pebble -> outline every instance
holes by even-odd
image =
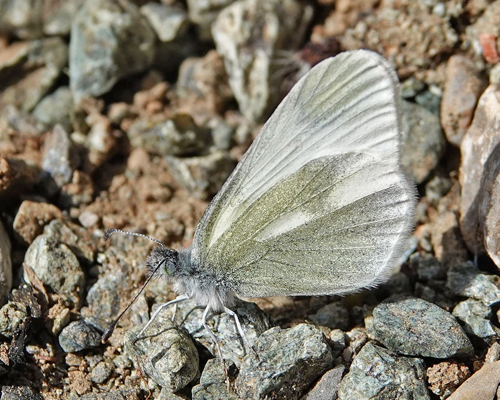
[[[471,123],[478,100],[486,86],[485,81],[479,74],[473,62],[467,57],[460,55],[453,55],[448,61],[447,66],[442,103],[441,104],[441,122],[448,141],[455,146],[460,146],[464,136]]]
[[[500,302],[500,277],[483,273],[470,263],[464,263],[459,265],[454,266],[449,269],[447,277],[447,288],[454,294],[458,296],[467,297],[482,301],[486,305],[491,306]]]
[[[403,357],[381,347],[369,342],[361,350],[352,363],[349,371],[340,384],[338,395],[338,400],[394,399],[406,399],[431,400],[425,381],[425,365],[423,360],[417,358]]]
[[[342,365],[340,365],[328,371],[324,374],[310,391],[304,396],[303,400],[336,400],[338,393],[338,389],[344,373],[345,367]]]
[[[140,12],[146,19],[155,32],[160,41],[165,42],[171,42],[184,36],[189,26],[189,21],[187,12],[181,8],[160,3],[149,2],[140,8]]]
[[[325,337],[316,327],[306,324],[300,324],[290,329],[272,328],[261,335],[254,346],[255,352],[250,352],[243,360],[235,385],[237,394],[241,397],[247,399],[278,398],[299,399],[306,389],[318,378],[333,367],[333,355]]]
[[[24,261],[27,267],[31,268],[38,278],[52,291],[60,295],[63,300],[71,302],[76,305],[80,305],[82,291],[85,283],[85,275],[76,256],[69,248],[69,247],[57,239],[46,234],[37,237],[30,245],[26,253]],[[29,283],[29,278],[25,275],[25,280]]]
[[[112,374],[114,370],[113,366],[107,362],[103,361],[101,361],[93,368],[91,374],[91,378],[92,382],[99,384],[101,384],[105,382],[109,379]]]
[[[457,304],[453,310],[452,314],[464,323],[464,328],[467,333],[486,340],[496,338],[500,332],[500,330],[495,328],[489,319],[491,317],[492,311],[489,307],[480,301],[472,299],[468,299]]]
[[[446,398],[471,375],[469,368],[464,364],[453,361],[445,361],[433,365],[427,369],[427,381],[429,385],[429,389],[435,394],[439,396],[443,399]]]
[[[484,244],[486,251],[495,264],[500,270],[500,233],[498,229],[500,225],[500,210],[499,206],[500,202],[500,148],[498,145],[490,154],[487,161],[484,166],[484,170],[481,185],[481,189],[478,195],[478,217],[480,226],[483,232],[484,240]]]
[[[199,355],[193,341],[185,329],[174,326],[170,318],[165,318],[158,316],[141,338],[137,340],[136,336],[142,330],[142,325],[126,333],[125,344],[125,351],[135,364],[139,362],[142,370],[160,386],[175,392],[183,388],[193,381],[199,373]],[[152,336],[150,332],[155,332]]]
[[[160,122],[149,128],[144,128],[151,125],[151,122],[144,120],[139,120],[131,126],[128,133],[132,146],[145,149],[150,153],[161,155],[181,156],[200,155],[207,148],[210,137],[208,129],[197,126],[189,114],[176,114],[170,119],[164,122]]]
[[[410,258],[410,267],[416,272],[417,276],[420,281],[429,281],[446,280],[446,269],[433,255],[426,253],[414,253]]]
[[[44,398],[41,394],[37,392],[37,390],[29,386],[11,386],[3,385],[2,390],[1,399],[4,400],[44,400]]]
[[[4,109],[8,105],[12,105],[23,111],[30,112],[49,91],[60,77],[68,61],[68,50],[65,41],[58,37],[54,37],[26,42],[15,42],[5,49],[0,51],[0,80],[4,86],[0,94],[0,109]]]
[[[234,161],[230,158],[228,153],[223,151],[216,151],[205,156],[193,157],[185,157],[181,158],[172,156],[164,156],[167,162],[171,173],[178,183],[197,199],[208,200],[218,192],[233,170],[235,165]]]
[[[208,360],[208,361],[204,368],[200,378],[200,383],[192,388],[192,400],[217,400],[221,399],[228,400],[236,400],[240,399],[231,387],[228,393],[227,380],[220,359],[216,358]],[[234,369],[234,364],[226,365],[226,367],[230,376],[230,378]]]
[[[187,0],[187,5],[190,21],[198,26],[198,34],[201,40],[208,41],[213,41],[212,37],[211,28],[219,13],[227,6],[234,2],[234,0],[207,0],[203,1],[195,0]]]
[[[14,301],[10,301],[0,309],[0,334],[8,338],[12,338],[14,334],[19,328],[29,315],[28,307],[24,304],[20,302]]]
[[[479,229],[478,196],[484,190],[482,178],[485,174],[484,167],[500,141],[500,133],[497,118],[500,112],[500,92],[496,85],[490,85],[481,96],[471,125],[464,137],[460,146],[461,154],[461,161],[459,179],[462,190],[460,206],[460,227],[464,241],[471,252],[480,254],[484,253],[483,232]]]
[[[11,250],[12,248],[10,239],[3,225],[2,221],[0,221],[0,305],[5,304],[8,295],[10,291],[12,286],[13,276],[12,265]]]
[[[472,399],[477,400],[494,400],[497,396],[497,391],[500,381],[500,361],[484,364],[482,368],[460,386],[447,400],[468,400]]]
[[[440,124],[439,118],[423,107],[403,100],[401,103],[402,109],[402,125],[403,137],[402,160],[403,166],[405,170],[413,179],[418,184],[422,183],[427,178],[437,165],[445,150],[445,141]]]
[[[120,79],[146,69],[152,65],[155,55],[155,35],[153,31],[140,14],[139,10],[130,0],[125,0],[118,2],[111,0],[87,0],[79,10],[72,24],[69,55],[69,67],[70,87],[77,105],[83,97],[102,95],[108,92],[115,84]]]
[[[83,321],[74,321],[64,328],[59,335],[59,343],[64,352],[75,352],[98,347],[101,343],[101,336],[94,328]]]
[[[74,17],[79,9],[86,0],[66,0],[61,2],[48,2],[44,3],[43,24],[43,33],[48,36],[69,36],[69,35]]]
[[[459,324],[451,314],[439,307],[422,299],[406,297],[394,297],[383,302],[373,309],[373,329],[375,338],[390,350],[404,355],[440,358],[447,358],[470,355],[474,352],[471,343]]]
[[[71,116],[73,109],[73,96],[68,86],[61,86],[52,93],[46,96],[37,104],[32,113],[36,120],[44,125],[45,129],[50,130],[56,125],[60,125],[65,131],[71,133],[73,129],[71,121]]]
[[[314,314],[308,317],[310,321],[317,325],[325,326],[334,329],[346,330],[349,324],[349,314],[347,309],[337,302],[328,304],[322,307]]]
[[[273,73],[273,56],[286,42],[286,49],[293,52],[303,41],[306,27],[312,19],[313,9],[309,6],[305,6],[295,0],[278,1],[274,0],[245,0],[235,2],[221,11],[211,28],[217,51],[224,59],[230,86],[239,105],[239,109],[250,121],[260,122],[267,117],[280,99],[280,80],[278,75]]]

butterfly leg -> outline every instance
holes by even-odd
[[[237,329],[238,333],[243,341],[245,347],[245,351],[247,355],[251,350],[252,352],[252,348],[243,330],[237,314],[233,311],[226,307],[224,307],[224,311],[231,317],[235,320],[235,322]]]
[[[149,321],[147,323],[137,336],[138,337],[142,337],[143,334],[147,329],[162,310],[167,307],[173,304],[175,304],[188,299],[189,297],[185,295],[181,295],[176,298],[175,299],[163,304],[159,307],[157,309],[153,314]]]
[[[229,379],[228,377],[228,373],[222,353],[220,345],[213,331],[212,330],[208,325],[206,320],[211,309],[209,305],[204,310],[202,318],[202,323],[207,332],[214,343],[216,348],[216,350],[222,363],[223,368],[225,376]]]

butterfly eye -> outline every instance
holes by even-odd
[[[176,251],[161,247],[156,247],[158,248],[153,249],[147,260],[147,266],[151,273],[155,273],[164,274],[168,276],[173,276],[176,274],[178,263],[178,254]]]

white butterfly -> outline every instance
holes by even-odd
[[[278,107],[232,174],[206,210],[196,230],[192,248],[178,252],[161,246],[153,250],[148,260],[149,268],[167,275],[174,283],[174,290],[181,296],[163,306],[191,298],[206,306],[202,322],[217,342],[205,321],[210,310],[224,310],[235,317],[239,332],[243,336],[237,316],[230,308],[236,297],[258,297],[280,295],[328,295],[343,294],[374,286],[387,278],[404,249],[404,245],[412,229],[415,204],[415,190],[402,171],[400,158],[401,134],[398,82],[396,74],[382,57],[369,51],[346,52],[322,62],[310,70],[294,87]]]

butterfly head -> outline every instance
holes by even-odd
[[[147,267],[150,272],[166,276],[171,277],[175,275],[178,269],[179,259],[179,255],[177,251],[169,249],[165,247],[155,247],[151,252],[147,260]]]

